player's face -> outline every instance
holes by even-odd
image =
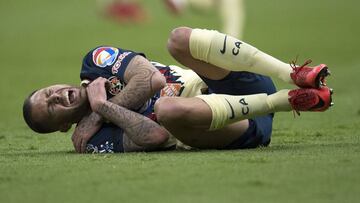
[[[62,130],[63,125],[71,125],[71,124],[79,121],[84,114],[89,110],[89,106],[86,92],[85,88],[79,87],[73,87],[69,85],[62,85],[55,85],[51,86],[41,89],[34,93],[30,100],[33,106],[32,111],[32,117],[37,121],[45,125],[49,128],[55,130]]]

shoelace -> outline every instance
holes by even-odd
[[[292,112],[293,110],[293,115],[295,119],[297,114],[297,116],[300,116],[300,112],[297,110],[293,109]]]
[[[302,68],[303,68],[311,63],[313,62],[311,61],[313,60],[309,59],[306,61],[305,62],[302,66],[296,66],[296,64],[298,57],[296,57],[296,59],[291,62],[290,61],[290,65],[296,75]]]

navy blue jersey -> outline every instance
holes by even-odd
[[[126,85],[124,78],[124,74],[128,65],[133,58],[138,55],[145,57],[144,54],[132,51],[113,47],[101,46],[92,50],[86,54],[83,60],[80,76],[81,81],[86,83],[94,80],[99,77],[107,78],[110,81],[111,85],[107,92],[108,99],[120,93]],[[156,117],[154,113],[154,107],[156,100],[163,96],[179,96],[183,89],[182,82],[178,80],[180,76],[173,71],[170,67],[156,62],[151,63],[163,74],[166,79],[167,85],[165,88],[158,92],[136,111],[141,114],[148,117],[156,122]],[[100,130],[96,133],[88,143],[87,147],[89,152],[123,152],[122,142],[123,130],[116,126],[111,124],[104,124]]]
[[[87,53],[83,60],[80,76],[81,81],[92,81],[99,77],[107,78],[110,82],[111,86],[108,90],[107,95],[108,99],[120,93],[122,89],[126,86],[124,79],[124,73],[131,59],[138,55],[145,57],[144,54],[118,48],[101,46],[94,49]],[[154,105],[157,99],[161,96],[179,96],[183,88],[181,81],[178,81],[179,75],[174,74],[170,67],[156,62],[151,62],[164,76],[166,78],[167,86],[162,90],[156,93],[151,99],[144,103],[144,105],[135,111],[149,117],[155,119],[153,112]]]
[[[108,99],[115,95],[119,93],[123,88],[125,84],[124,77],[124,73],[131,59],[137,55],[144,55],[142,54],[127,50],[110,47],[106,47],[103,46],[95,48],[86,54],[83,60],[80,76],[81,81],[90,81],[94,80],[99,77],[103,77],[108,79],[112,85],[108,92]]]

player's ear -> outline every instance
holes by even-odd
[[[65,132],[69,131],[70,127],[71,129],[72,124],[70,123],[64,123],[66,124],[62,124],[59,129],[60,132]]]

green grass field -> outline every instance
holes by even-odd
[[[220,21],[214,12],[198,14],[190,12],[178,19],[168,14],[159,0],[143,1],[152,15],[146,23],[139,25],[122,25],[99,17],[94,1],[52,1],[38,0],[26,1],[0,1],[0,57],[1,65],[0,96],[0,202],[220,202],[360,202],[360,93],[359,89],[360,55],[360,2],[356,0],[304,0],[300,1],[278,0],[247,0],[247,22],[244,40],[284,61],[289,61],[299,56],[299,62],[311,58],[315,64],[327,63],[333,73],[327,84],[335,89],[334,108],[324,113],[304,113],[299,117],[294,118],[292,113],[280,113],[276,116],[271,147],[252,150],[139,153],[105,155],[80,155],[74,153],[70,139],[71,133],[64,134],[38,135],[27,128],[22,118],[22,101],[32,90],[54,83],[78,84],[82,56],[91,48],[101,44],[107,44],[145,52],[149,58],[167,64],[174,64],[165,47],[168,35],[174,27],[182,25],[220,29]],[[277,82],[279,88],[291,88],[291,86]]]

